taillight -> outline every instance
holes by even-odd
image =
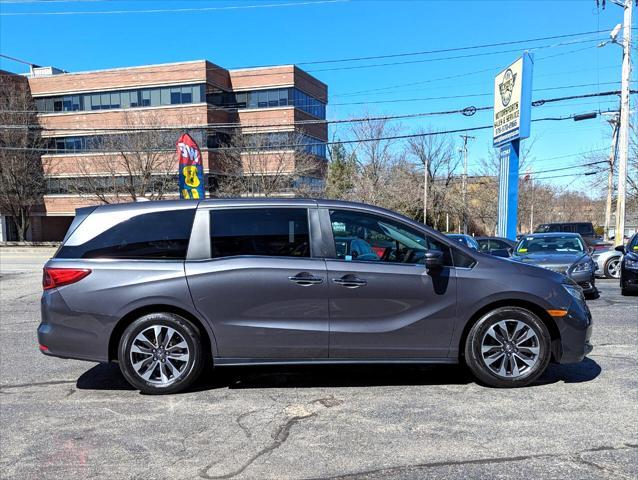
[[[58,268],[45,267],[43,270],[43,289],[46,290],[57,287],[70,284],[75,283],[92,273],[90,269],[59,268]]]

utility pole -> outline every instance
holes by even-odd
[[[534,183],[533,174],[531,170],[530,169],[528,174],[530,179],[531,198],[530,221],[530,227],[529,234],[533,233],[534,229],[534,206],[535,196]]]
[[[604,235],[604,240],[609,241],[609,232],[611,225],[611,214],[614,185],[614,173],[618,142],[618,126],[619,128],[618,116],[609,121],[613,129],[612,138],[612,142],[609,160],[608,176],[607,183],[607,193],[605,214]]]
[[[462,225],[463,233],[467,235],[467,185],[468,165],[467,161],[468,147],[468,139],[474,139],[475,137],[466,134],[460,136],[463,140],[463,147],[462,149],[464,157],[464,166],[462,178],[462,202],[463,206],[462,219]]]
[[[427,226],[427,207],[428,185],[428,170],[429,160],[426,155],[424,159],[424,180],[423,203],[423,223]]]
[[[623,55],[622,70],[621,103],[618,145],[618,189],[616,215],[615,245],[622,245],[624,242],[625,220],[625,210],[627,175],[628,151],[629,151],[630,93],[631,61],[630,55],[631,49],[632,17],[632,13],[634,0],[624,0],[624,2],[617,0],[615,3],[623,7],[624,11],[623,30]]]

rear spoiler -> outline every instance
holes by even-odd
[[[62,246],[70,236],[79,226],[98,206],[90,206],[76,209],[75,217],[65,235],[62,241]]]

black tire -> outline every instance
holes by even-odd
[[[620,258],[618,257],[613,257],[608,260],[607,261],[604,266],[604,274],[605,278],[612,279],[616,279],[620,277],[614,277],[610,272],[609,268],[611,263],[614,262],[620,262]]]
[[[118,361],[123,375],[132,386],[147,394],[167,394],[176,393],[189,387],[200,375],[203,369],[205,361],[200,333],[197,327],[181,316],[171,313],[150,313],[139,318],[130,324],[123,333],[120,339],[118,351]],[[172,365],[178,364],[179,374],[164,383],[160,383],[146,380],[135,370],[131,356],[131,349],[136,338],[140,333],[153,326],[168,327],[175,330],[187,345],[188,360],[184,362],[179,361],[171,363]],[[156,354],[152,354],[150,361],[154,361]],[[172,360],[164,358],[164,362]],[[150,352],[143,355],[151,355]],[[157,368],[161,367],[158,362]]]
[[[526,309],[518,307],[500,307],[485,314],[474,324],[469,333],[465,343],[465,363],[479,382],[490,387],[503,388],[510,388],[527,386],[536,380],[545,370],[551,358],[550,344],[551,338],[548,330],[544,323],[533,313]],[[521,322],[526,326],[536,335],[538,351],[536,362],[530,367],[516,360],[516,356],[511,357],[517,366],[522,364],[520,376],[509,378],[499,375],[490,368],[486,363],[481,352],[483,340],[489,330],[503,320],[510,322],[506,325],[511,329],[513,325],[510,321],[516,321]],[[506,362],[504,356],[502,361]]]

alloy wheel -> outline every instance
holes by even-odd
[[[177,330],[165,325],[154,325],[144,329],[134,338],[130,350],[130,359],[132,367],[138,376],[147,382],[159,385],[168,385],[174,382],[185,373],[190,356],[189,348],[185,339]]]
[[[621,260],[617,258],[618,259],[613,259],[608,262],[607,270],[611,277],[616,279],[621,277],[620,276],[620,268]]]
[[[511,379],[526,375],[538,362],[540,351],[540,342],[536,333],[530,325],[518,320],[510,319],[499,321],[490,327],[483,336],[481,343],[481,356],[486,366],[495,374],[501,377]]]

